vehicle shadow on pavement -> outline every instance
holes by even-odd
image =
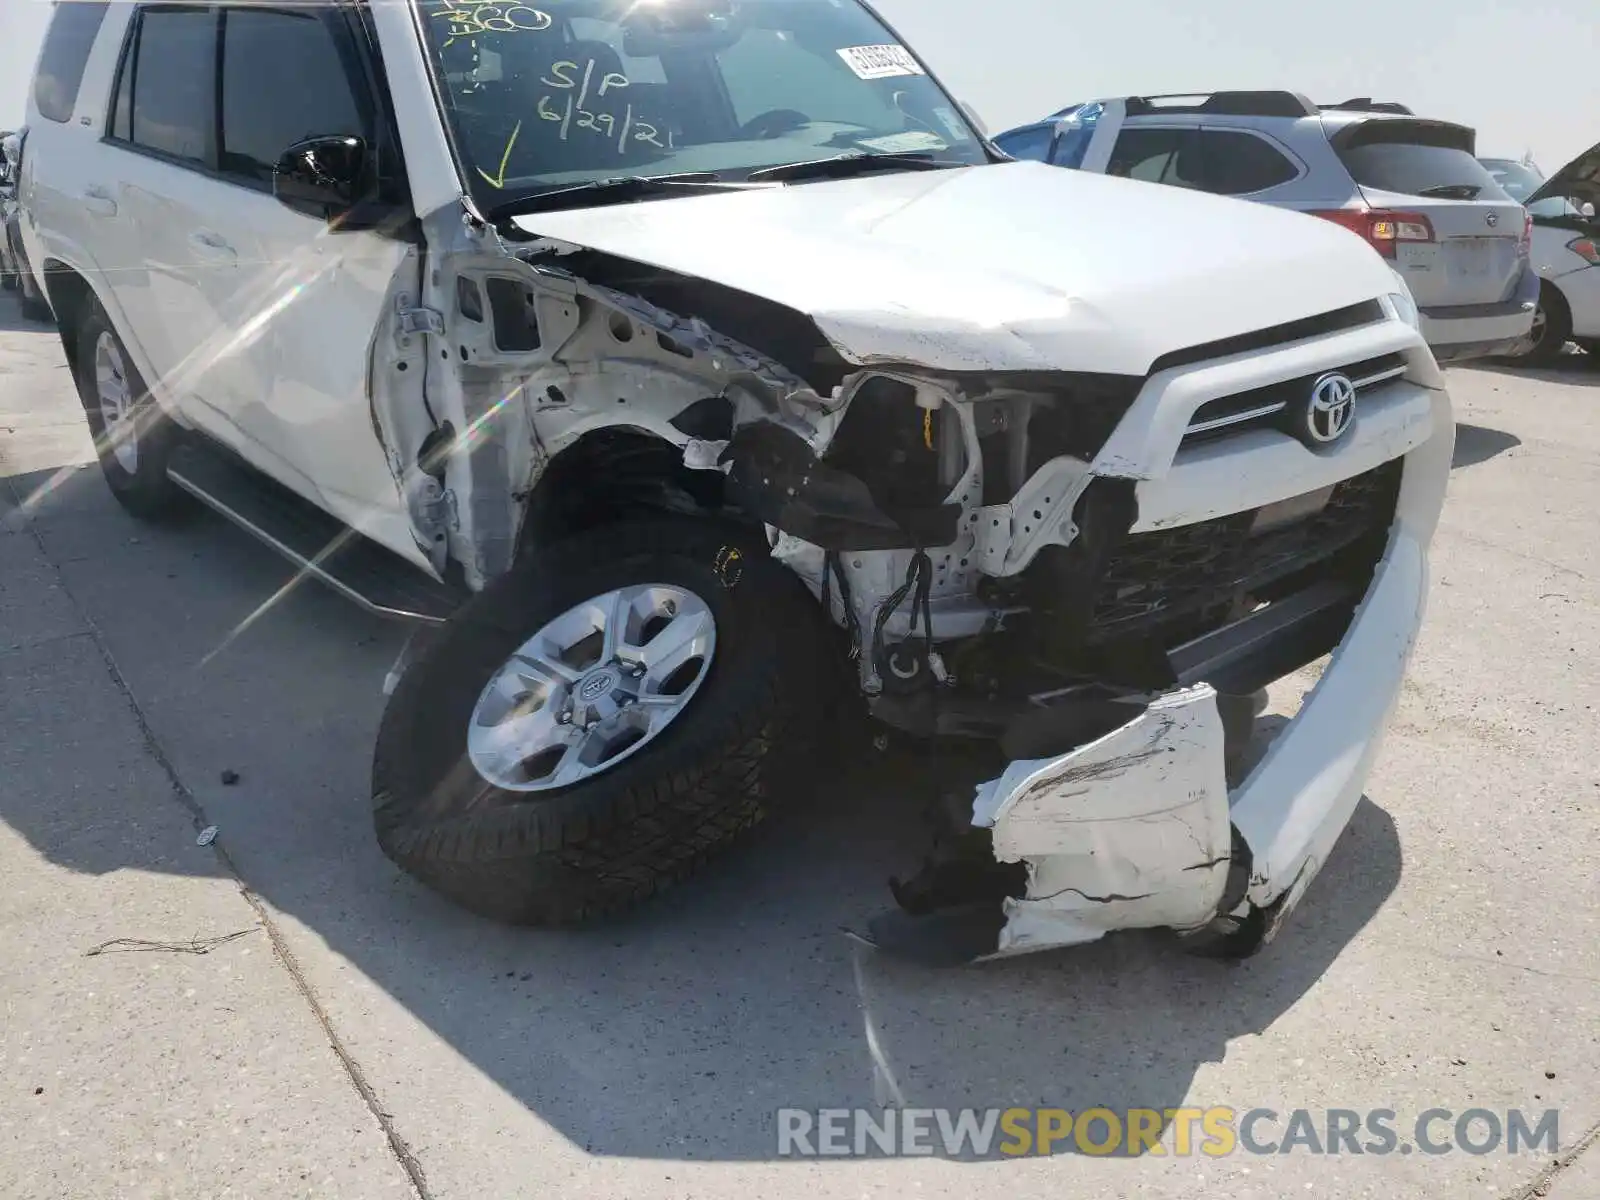
[[[1522,444],[1521,439],[1506,431],[1465,423],[1458,423],[1456,427],[1456,439],[1452,462],[1452,469],[1458,469],[1479,464]]]
[[[35,320],[22,316],[19,307],[13,304],[7,304],[0,308],[0,333],[50,331],[53,327],[51,323]]]
[[[1600,386],[1600,356],[1581,352],[1563,354],[1557,361],[1537,368],[1515,360],[1484,359],[1472,361],[1469,369],[1510,376],[1515,378],[1542,382]]]
[[[403,635],[311,583],[271,605],[288,568],[247,536],[204,513],[172,530],[139,525],[120,513],[92,468],[73,474],[42,502],[29,528],[3,537],[38,537],[65,590],[93,624],[153,736],[247,883],[269,905],[329,1019],[389,1110],[444,1114],[422,1095],[460,1095],[465,1083],[453,1054],[407,1054],[396,1034],[417,1021],[497,1087],[588,1152],[650,1159],[759,1160],[777,1157],[775,1109],[867,1106],[1176,1108],[1186,1101],[1201,1065],[1221,1060],[1232,1042],[1266,1030],[1307,992],[1398,885],[1402,855],[1394,820],[1367,800],[1278,941],[1239,965],[1188,957],[1166,936],[1132,933],[1074,950],[943,972],[909,965],[862,948],[842,933],[891,904],[885,880],[917,865],[925,772],[907,757],[831,763],[789,812],[702,875],[628,917],[582,932],[541,932],[497,927],[454,909],[402,875],[377,851],[370,825],[368,772],[384,677]],[[50,791],[71,788],[69,762],[49,787],[0,787],[0,819],[51,861],[77,872],[221,873],[222,863],[187,834],[180,846],[135,837],[142,804],[181,802],[169,795],[90,798],[63,816]],[[7,754],[91,754],[67,735],[92,697],[61,697],[31,741],[8,737]],[[1193,1105],[1270,1106],[1271,1097],[1198,1094]],[[94,838],[63,836],[62,824],[98,812]],[[453,1136],[449,1128],[417,1128],[413,1116],[400,1132],[430,1141]],[[113,931],[146,939],[194,935],[184,929]],[[24,496],[52,475],[42,471],[10,481]],[[107,673],[101,695],[127,705]]]

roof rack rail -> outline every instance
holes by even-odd
[[[1249,91],[1234,90],[1209,93],[1183,93],[1129,97],[1126,101],[1127,115],[1133,116],[1157,113],[1208,113],[1245,116],[1304,117],[1317,115],[1319,108],[1299,93],[1271,90]],[[1186,104],[1174,101],[1191,101]]]
[[[1319,105],[1322,109],[1342,111],[1362,111],[1411,116],[1416,114],[1410,108],[1400,103],[1377,101],[1370,97],[1358,97],[1338,103]]]

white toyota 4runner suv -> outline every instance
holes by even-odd
[[[965,959],[1089,941],[1116,927],[1169,927],[1241,951],[1269,939],[1323,863],[1359,800],[1417,633],[1454,438],[1450,404],[1404,285],[1370,246],[1330,223],[1221,198],[1007,160],[889,27],[859,0],[411,0],[167,5],[74,0],[58,6],[38,66],[20,187],[25,247],[47,290],[110,488],[131,512],[154,519],[197,497],[367,607],[432,626],[394,676],[372,770],[377,839],[402,867],[469,909],[511,922],[572,923],[621,908],[680,878],[767,813],[871,718],[922,743],[964,797],[924,867],[866,937]],[[1266,684],[1333,651],[1333,660],[1295,718],[1246,773],[1235,768]]]

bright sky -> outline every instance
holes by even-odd
[[[1325,102],[1366,95],[1401,101],[1422,114],[1455,120],[1479,129],[1479,153],[1516,157],[1529,148],[1548,174],[1600,139],[1600,31],[1595,0],[1389,0],[1381,5],[1336,3],[1294,10],[1286,0],[879,0],[878,8],[930,62],[949,86],[978,109],[994,132],[1044,115],[1071,102],[1100,96],[1224,88],[1288,88]],[[19,125],[36,50],[48,13],[48,0],[0,0],[0,129]]]

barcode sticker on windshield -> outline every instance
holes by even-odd
[[[837,53],[858,77],[867,80],[883,78],[927,74],[905,47],[897,44],[841,47]]]
[[[949,142],[932,132],[912,130],[896,134],[859,139],[855,142],[858,146],[880,153],[907,153],[926,150],[940,151],[949,149]]]

